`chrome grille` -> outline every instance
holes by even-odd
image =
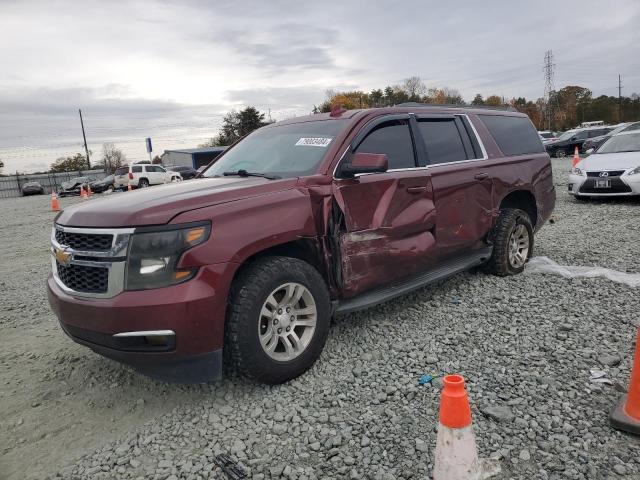
[[[625,172],[625,170],[622,170],[618,171],[608,171],[607,174],[608,177],[620,176],[621,175]],[[588,177],[600,177],[601,173],[603,173],[604,172],[596,171],[590,171],[586,173]]]
[[[118,229],[71,227],[55,224],[51,236],[51,255],[53,277],[60,288],[70,295],[82,297],[111,298],[123,291],[128,245],[130,237],[134,233],[134,228],[119,228]]]
[[[109,234],[91,234],[67,232],[56,228],[55,235],[55,239],[60,245],[67,246],[75,250],[90,251],[107,251],[111,248],[113,240],[113,235]]]
[[[66,266],[57,263],[57,268],[58,276],[64,285],[77,292],[90,293],[106,293],[108,289],[109,268],[71,264]]]

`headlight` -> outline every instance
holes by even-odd
[[[635,168],[635,169],[628,172],[627,175],[635,175],[640,174],[640,166],[639,166]]]
[[[572,174],[582,176],[584,175],[584,173],[581,169],[577,167],[573,167],[571,171]]]
[[[183,253],[189,249],[206,241],[210,233],[210,224],[201,224],[187,227],[168,230],[146,231],[132,234],[126,268],[125,285],[125,290],[142,290],[163,287],[181,283],[190,279],[196,274],[198,268],[190,269],[176,269],[178,262]]]

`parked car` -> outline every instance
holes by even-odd
[[[195,177],[197,173],[197,171],[191,167],[185,166],[173,165],[163,167],[168,171],[177,172],[181,175],[182,179],[186,180],[191,179]]]
[[[581,160],[570,172],[568,185],[568,190],[577,200],[586,200],[592,197],[640,195],[640,130],[633,130],[614,135],[610,138],[593,154]]]
[[[102,179],[94,181],[89,184],[92,192],[95,193],[102,193],[107,191],[112,192],[114,191],[114,175],[108,175]]]
[[[601,146],[604,142],[616,134],[621,133],[627,131],[640,130],[640,122],[626,122],[628,123],[623,123],[617,126],[612,130],[606,134],[588,139],[583,143],[583,150],[587,153],[592,153],[588,150],[595,150]]]
[[[92,182],[91,178],[87,177],[75,177],[68,181],[62,182],[60,187],[58,191],[58,196],[62,197],[69,196],[79,196],[81,192],[81,187],[85,188]]]
[[[572,155],[575,151],[575,147],[578,147],[579,151],[583,153],[583,144],[587,139],[597,137],[606,134],[614,128],[612,127],[597,127],[593,128],[584,128],[569,130],[565,132],[556,139],[545,144],[545,148],[550,156],[554,156],[558,158],[562,158],[568,155]]]
[[[543,143],[544,144],[557,138],[553,132],[549,131],[538,131],[540,138]]]
[[[368,308],[476,266],[499,276],[518,275],[533,252],[534,236],[551,214],[556,200],[551,163],[528,116],[517,112],[407,104],[394,107],[335,112],[289,119],[258,129],[231,147],[204,171],[202,179],[138,191],[136,196],[118,195],[66,207],[55,221],[52,234],[52,273],[48,279],[48,298],[65,332],[75,341],[160,379],[188,382],[206,381],[221,377],[223,356],[240,372],[271,385],[287,381],[307,371],[322,352],[332,316]]]
[[[115,170],[114,177],[114,189],[127,189],[130,184],[134,188],[144,188],[155,185],[159,185],[182,180],[181,175],[177,172],[168,172],[162,167],[158,165],[144,164],[140,164],[125,165]]]
[[[31,181],[23,184],[21,190],[23,196],[36,195],[44,194],[44,188],[39,182],[35,181]]]

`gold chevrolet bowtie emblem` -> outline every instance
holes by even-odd
[[[55,248],[55,257],[59,264],[63,265],[67,265],[69,262],[71,258],[71,253],[68,252],[62,249]]]

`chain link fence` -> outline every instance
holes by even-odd
[[[86,170],[75,172],[48,173],[40,174],[17,174],[0,176],[0,198],[5,198],[18,197],[22,195],[22,187],[25,183],[34,181],[40,183],[43,187],[46,194],[50,194],[54,191],[58,191],[62,183],[77,177],[88,177],[92,180],[97,180],[105,177],[106,173],[101,170]]]

